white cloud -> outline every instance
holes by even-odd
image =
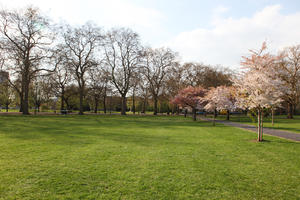
[[[238,67],[241,60],[241,56],[247,55],[249,49],[258,49],[262,43],[262,42],[266,40],[272,51],[280,49],[286,46],[293,45],[300,43],[299,37],[300,29],[300,12],[287,15],[280,14],[280,4],[266,7],[249,18],[241,18],[237,19],[229,18],[222,18],[220,15],[212,20],[213,29],[198,29],[181,33],[165,44],[169,46],[180,53],[184,61],[196,61],[211,64],[219,64],[231,67]],[[222,13],[228,10],[224,8],[220,8],[216,13]]]
[[[161,26],[161,22],[165,20],[165,16],[157,10],[152,8],[147,8],[139,5],[128,0],[8,0],[0,0],[0,7],[12,9],[13,8],[22,8],[29,5],[37,6],[52,19],[57,22],[61,20],[65,21],[74,25],[82,24],[88,21],[93,21],[99,25],[107,28],[124,26],[132,28],[146,38],[150,38],[151,34],[158,36],[157,35],[165,29]]]

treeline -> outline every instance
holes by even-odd
[[[252,109],[253,96],[261,100],[261,94],[268,92],[263,98],[265,102],[259,107],[266,108],[266,102],[270,102],[271,107],[281,111],[285,109],[288,114],[288,118],[292,118],[299,104],[300,92],[300,46],[291,46],[274,56],[267,55],[259,56],[265,49],[257,52],[251,51],[253,63],[250,58],[244,57],[247,62],[241,63],[246,69],[248,75],[237,73],[220,66],[212,66],[199,63],[181,63],[178,54],[169,48],[153,48],[143,45],[138,34],[127,28],[117,28],[105,30],[90,22],[80,26],[72,26],[68,24],[54,24],[37,9],[30,7],[26,9],[16,11],[2,10],[0,14],[0,62],[1,66],[0,81],[0,103],[7,108],[11,106],[19,107],[22,114],[29,114],[30,108],[35,108],[38,112],[40,108],[61,110],[63,113],[67,110],[78,110],[80,115],[89,110],[93,110],[96,114],[99,110],[108,111],[119,111],[125,116],[126,111],[139,112],[153,111],[155,116],[158,112],[174,113],[187,108],[191,109],[194,114],[201,109],[215,111],[222,108],[229,111],[238,107],[233,99],[245,99],[239,104]],[[269,94],[273,94],[274,90],[278,91],[280,102],[275,104]],[[275,80],[279,87],[270,87],[275,84],[268,84]],[[203,105],[199,101],[199,97],[206,99]],[[241,98],[237,91],[247,98]],[[256,73],[259,67],[261,73]],[[251,97],[249,90],[253,92]],[[253,79],[253,75],[258,77]],[[231,93],[235,93],[232,98]]]
[[[100,109],[105,111],[108,109],[119,110],[125,115],[129,105],[130,110],[135,112],[138,108],[140,112],[153,111],[155,115],[160,111],[174,112],[178,111],[178,106],[170,104],[170,99],[174,97],[180,89],[189,85],[193,86],[202,85],[207,88],[231,84],[230,78],[233,74],[230,70],[219,67],[214,67],[196,63],[188,63],[180,65],[177,53],[168,48],[159,48],[155,49],[142,45],[138,34],[127,28],[112,29],[108,31],[103,30],[95,24],[89,23],[76,27],[66,24],[52,25],[49,19],[41,14],[38,9],[30,8],[16,11],[2,10],[0,14],[1,20],[0,28],[1,60],[2,76],[7,81],[2,81],[1,104],[7,106],[12,105],[19,106],[22,114],[28,114],[31,107],[38,109],[43,105],[49,108],[54,108],[60,103],[60,110],[67,110],[78,109],[80,114],[91,109],[96,112]]]

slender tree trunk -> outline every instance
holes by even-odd
[[[261,128],[260,115],[260,110],[258,110],[257,117],[258,121],[257,119],[257,127],[258,141],[260,141]]]
[[[83,109],[83,100],[84,92],[84,88],[82,85],[79,89],[80,100],[79,104],[80,102],[79,109],[79,113],[77,114],[82,115],[84,114]]]
[[[216,109],[214,109],[213,120],[213,126],[215,126],[216,113]]]
[[[261,142],[263,139],[263,113],[259,108],[258,111],[258,128],[257,126],[258,134],[258,142]]]
[[[291,103],[289,101],[287,111],[288,113],[287,118],[289,119],[293,119],[293,107]]]
[[[103,99],[103,107],[104,113],[105,115],[107,111],[106,104],[106,94],[104,94]]]
[[[217,112],[215,108],[214,110],[214,116],[216,119],[217,116]]]
[[[186,119],[187,115],[187,109],[185,109],[184,116]]]
[[[126,103],[126,95],[122,95],[122,104],[121,111],[121,115],[126,115],[127,106]]]
[[[154,103],[154,115],[157,115],[158,111],[158,100],[157,96],[154,95],[153,97]]]
[[[9,106],[9,104],[6,104],[6,112],[8,112]]]
[[[260,141],[263,141],[263,121],[264,115],[263,117],[264,114],[262,109],[261,114],[261,132],[260,137],[261,135]]]
[[[167,108],[167,115],[170,115],[170,107],[168,103]]]
[[[132,106],[132,111],[134,115],[136,111],[135,106],[135,97],[134,92],[132,96],[132,101],[133,105]]]
[[[94,113],[96,114],[98,110],[98,98],[96,97],[94,97],[95,106],[94,107]]]
[[[19,112],[23,112],[23,92],[22,90],[20,94],[19,92],[20,101],[20,105]]]
[[[23,115],[29,115],[29,81],[24,81],[24,93],[23,106],[22,111]]]
[[[274,127],[274,108],[272,106],[271,110],[272,118],[272,127]]]
[[[196,108],[192,108],[193,120],[194,121],[196,121]]]
[[[146,110],[147,100],[145,97],[143,104],[143,106],[142,113],[146,114]]]
[[[179,115],[179,107],[180,106],[176,105],[176,115]]]
[[[61,111],[64,110],[64,105],[65,101],[64,96],[65,95],[64,92],[65,94],[64,88],[63,86],[61,94],[61,108],[60,109]]]
[[[227,119],[229,122],[230,118],[230,110],[228,108],[227,113],[226,121]]]

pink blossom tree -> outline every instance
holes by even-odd
[[[190,86],[180,91],[179,92],[174,98],[172,101],[173,104],[177,104],[183,107],[188,107],[192,109],[193,116],[193,120],[196,121],[196,113],[197,107],[199,107],[202,103],[203,105],[205,95],[207,91],[207,90],[201,87],[194,87]]]
[[[229,118],[230,112],[236,109],[236,105],[235,103],[236,101],[234,95],[234,88],[232,87],[220,86],[216,88],[213,88],[209,91],[208,92],[205,98],[205,99],[207,102],[207,103],[204,108],[205,109],[214,112],[214,116],[213,125],[215,125],[215,116],[216,116],[215,112],[220,110],[226,110],[227,112],[227,120],[229,120]]]
[[[282,82],[278,77],[276,73],[275,66],[279,59],[277,56],[274,56],[269,53],[265,52],[267,48],[265,41],[259,51],[250,50],[251,54],[249,57],[243,57],[243,61],[241,63],[246,70],[239,79],[235,79],[235,85],[238,90],[237,101],[237,105],[242,108],[246,108],[253,109],[257,111],[258,123],[257,131],[258,135],[258,141],[263,141],[263,108],[270,108],[274,105],[276,105],[282,101],[281,97],[283,88],[282,87]]]

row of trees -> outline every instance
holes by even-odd
[[[24,114],[29,114],[30,98],[38,108],[45,98],[48,101],[56,97],[60,98],[61,110],[65,110],[65,104],[68,104],[68,91],[76,89],[79,100],[79,115],[84,113],[84,101],[88,100],[97,113],[99,100],[102,100],[104,109],[107,96],[112,96],[118,93],[121,98],[121,113],[126,115],[127,105],[126,101],[130,95],[133,103],[132,111],[135,111],[135,97],[137,96],[145,101],[145,105],[149,98],[153,103],[154,115],[158,113],[158,101],[163,100],[167,101],[177,93],[179,89],[189,85],[191,86],[202,85],[206,88],[221,85],[230,85],[231,71],[223,69],[219,69],[195,63],[178,64],[177,53],[167,48],[159,48],[155,49],[143,46],[140,41],[139,35],[131,30],[126,28],[112,29],[108,31],[104,31],[95,24],[90,23],[77,27],[73,27],[67,24],[53,25],[48,18],[42,15],[37,9],[31,7],[24,10],[15,11],[1,10],[0,15],[0,38],[1,64],[2,70],[10,73],[7,80],[17,95],[14,99],[19,100],[20,111]]]

